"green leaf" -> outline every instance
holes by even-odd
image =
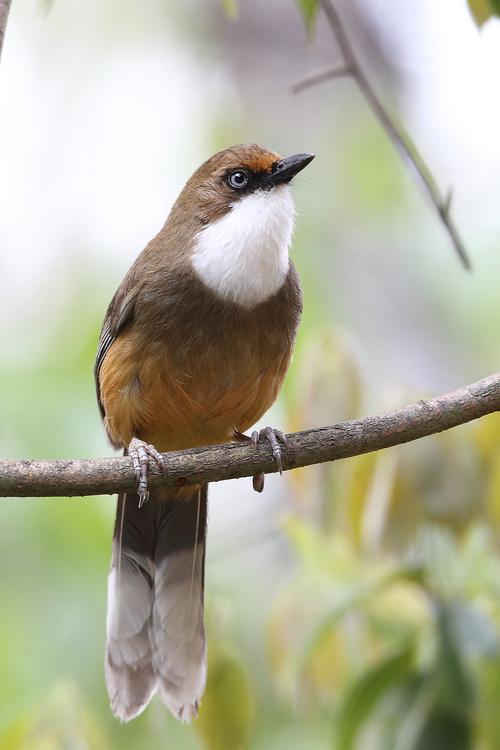
[[[406,566],[394,569],[369,581],[351,587],[340,595],[335,603],[329,610],[315,625],[311,631],[306,637],[297,655],[296,667],[298,676],[301,676],[313,654],[336,625],[347,613],[360,609],[369,602],[371,598],[382,592],[395,583],[402,581],[420,581],[421,571],[417,568]]]
[[[500,0],[468,0],[469,9],[477,25],[482,26],[491,17],[495,15],[500,17]]]
[[[356,739],[358,734],[378,703],[386,693],[395,688],[400,684],[407,681],[413,672],[414,656],[413,646],[409,645],[399,653],[391,655],[363,673],[359,679],[353,684],[344,700],[337,716],[338,750],[352,750],[355,746]]]
[[[45,14],[48,14],[52,9],[55,0],[41,0],[42,9]]]
[[[483,742],[485,748],[500,748],[500,712],[498,708],[498,697],[500,693],[500,657],[498,653],[494,658],[482,661],[477,670],[477,688],[478,692],[477,703],[477,721],[478,733]]]
[[[234,20],[238,17],[239,11],[237,0],[221,0],[221,2],[224,12],[228,18]]]
[[[199,717],[195,724],[208,750],[239,750],[246,746],[254,715],[254,701],[249,681],[245,669],[238,659],[231,653],[215,648],[210,655],[207,685],[200,710]]]
[[[397,745],[398,750],[441,750],[449,747],[455,750],[468,750],[472,747],[473,721],[476,717],[475,694],[473,683],[465,662],[466,652],[489,654],[494,645],[488,623],[470,608],[459,602],[438,602],[436,619],[437,651],[432,665],[421,676],[422,686],[412,702],[401,725]],[[470,646],[477,639],[481,642]]]
[[[472,628],[477,631],[478,627],[476,622],[465,607],[453,602],[447,603],[439,603],[437,626],[438,632],[438,650],[435,668],[436,690],[440,703],[447,711],[452,712],[459,716],[466,715],[472,706],[473,694],[472,682],[464,661],[464,647],[468,640],[467,633],[473,638]]]
[[[109,745],[83,695],[74,683],[62,680],[54,686],[41,704],[16,718],[4,734],[0,735],[0,749],[5,750],[66,750],[70,748],[92,748],[92,750],[105,750]]]
[[[451,713],[441,708],[436,708],[429,713],[422,727],[421,732],[411,750],[442,750],[445,748],[453,748],[453,750],[471,750],[472,746],[472,727],[470,722],[466,717]]]
[[[297,0],[298,7],[303,17],[304,22],[308,33],[313,33],[315,21],[319,7],[318,0]]]
[[[282,527],[284,532],[294,549],[302,564],[310,570],[319,574],[331,572],[333,565],[333,555],[328,541],[325,536],[321,533],[309,523],[296,516],[290,515],[283,523]]]

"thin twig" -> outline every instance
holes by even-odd
[[[319,0],[340,49],[343,59],[343,64],[317,70],[295,82],[292,86],[292,90],[297,93],[311,86],[341,75],[350,75],[356,82],[363,95],[391,141],[405,161],[411,166],[424,190],[427,194],[446,229],[454,247],[464,267],[469,271],[472,266],[463,242],[450,214],[451,200],[451,191],[443,198],[432,172],[405,130],[397,124],[373,89],[357,57],[338,12],[331,0]],[[332,71],[343,71],[334,75]],[[328,69],[331,74],[327,74]]]
[[[363,454],[414,440],[452,428],[496,411],[500,411],[500,372],[473,384],[433,399],[420,401],[385,415],[369,417],[288,435],[288,445],[285,451],[283,468],[286,470]],[[0,460],[0,497],[75,496],[106,494],[133,490],[135,486],[134,474],[130,459],[126,457],[92,460]],[[182,486],[222,480],[278,471],[269,445],[259,444],[256,450],[252,444],[233,443],[167,453],[165,476],[153,467],[150,476],[150,486]]]
[[[10,8],[11,4],[11,0],[0,0],[0,59],[1,56],[7,23]]]
[[[352,75],[352,71],[350,67],[345,64],[340,64],[338,65],[331,65],[320,68],[310,74],[308,74],[297,80],[296,80],[292,86],[292,90],[294,93],[298,93],[322,82],[333,79]]]

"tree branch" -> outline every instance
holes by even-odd
[[[284,470],[355,456],[411,441],[455,427],[493,412],[500,411],[500,372],[475,383],[436,398],[420,401],[388,414],[364,418],[288,435],[288,446],[284,451]],[[0,497],[77,496],[104,494],[113,494],[119,491],[135,489],[135,482],[130,459],[122,457],[91,460],[0,460]],[[166,470],[164,478],[157,469],[151,469],[150,486],[181,486],[276,472],[276,467],[270,447],[263,444],[255,448],[250,444],[234,443],[166,453]]]
[[[342,64],[320,69],[300,79],[292,85],[292,90],[296,93],[330,79],[350,75],[356,82],[363,95],[391,141],[406,163],[408,162],[431,201],[452,242],[453,246],[465,268],[470,271],[471,264],[463,242],[450,214],[451,200],[451,190],[443,197],[430,169],[409,136],[401,126],[397,124],[379,98],[368,79],[355,53],[337,10],[331,0],[319,0],[340,49],[343,60]]]
[[[0,0],[0,59],[1,56],[5,34],[6,27],[11,3],[11,0]]]

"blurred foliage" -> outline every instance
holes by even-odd
[[[472,15],[478,26],[482,25],[493,16],[500,16],[500,0],[467,0]],[[304,19],[304,22],[308,31],[312,31],[319,8],[319,4],[318,0],[296,0],[297,5]],[[229,15],[234,12],[233,0],[223,0]]]
[[[482,25],[493,16],[500,16],[500,0],[467,0],[471,12],[478,26]]]
[[[238,16],[238,5],[237,0],[221,0],[222,6],[226,15],[232,19],[236,19]]]
[[[475,521],[460,539],[440,524],[422,524],[416,540],[406,551],[407,565],[399,568],[389,556],[359,556],[344,535],[327,535],[294,518],[288,521],[285,528],[301,563],[299,575],[282,595],[271,622],[269,634],[271,661],[276,671],[280,689],[313,711],[315,704],[332,716],[332,747],[345,750],[361,747],[412,750],[419,748],[494,748],[500,745],[498,721],[491,707],[498,684],[492,677],[492,666],[500,659],[499,562],[494,552],[494,542],[484,523]]]
[[[109,499],[2,501],[0,657],[0,750],[175,750],[449,750],[497,750],[500,746],[500,414],[463,427],[406,446],[290,473],[284,480],[286,513],[276,522],[272,493],[266,494],[266,533],[245,526],[246,537],[216,566],[218,548],[209,531],[207,584],[208,682],[197,723],[183,727],[156,701],[135,721],[123,727],[111,717],[103,680],[106,580],[115,503]],[[393,336],[392,322],[407,302],[404,289],[397,297],[402,276],[389,276],[393,266],[408,264],[414,294],[431,313],[429,326],[421,322],[422,307],[415,307],[417,323],[397,344],[399,359],[434,342],[445,361],[455,342],[469,337],[482,346],[465,350],[479,370],[498,355],[498,274],[478,269],[472,302],[434,259],[428,268],[420,256],[413,266],[386,228],[402,215],[404,238],[421,235],[414,215],[409,212],[401,169],[393,169],[383,132],[344,102],[347,118],[342,126],[337,110],[324,117],[321,160],[325,167],[302,191],[294,254],[305,288],[305,310],[292,365],[280,403],[280,420],[292,431],[398,406],[426,395],[396,381],[381,345]],[[31,326],[37,330],[36,345],[20,359],[3,358],[0,373],[0,448],[3,456],[98,456],[110,452],[100,429],[91,371],[99,327],[107,302],[123,267],[106,275],[106,263],[80,265],[72,256],[70,274],[57,280],[57,296],[63,299],[53,326],[34,307]],[[203,129],[216,133],[206,150],[241,138],[233,122],[233,109],[218,104],[203,120]],[[296,0],[309,31],[313,28],[318,2]],[[469,0],[479,24],[494,12],[495,2]],[[222,0],[218,10],[234,18],[239,10],[237,0]],[[357,255],[357,244],[374,244],[373,255]],[[372,353],[372,318],[382,331]],[[383,360],[383,385],[375,379],[376,359]],[[349,257],[344,266],[336,265],[334,246]],[[390,247],[389,263],[372,235]],[[361,317],[362,340],[354,325],[359,309]],[[235,521],[230,534],[239,542]],[[311,111],[301,128],[317,116]]]
[[[85,699],[72,683],[61,683],[53,687],[49,695],[37,709],[26,713],[16,720],[2,737],[1,744],[2,750],[56,750],[64,748],[78,748],[82,750],[105,750],[107,743],[89,709],[85,704]]]
[[[319,9],[319,5],[318,0],[296,0],[299,8],[302,14],[307,29],[310,33],[313,30],[315,21]]]
[[[316,18],[319,8],[319,4],[318,0],[295,0],[298,8],[303,18],[308,33],[313,31]],[[221,0],[224,11],[229,18],[237,18],[238,14],[238,0]]]
[[[208,750],[240,750],[246,747],[254,716],[253,695],[246,668],[237,657],[221,644],[220,639],[214,637],[211,641],[208,669],[208,678],[201,711],[195,726],[203,739]]]
[[[6,502],[2,519],[6,533],[0,559],[3,599],[10,603],[0,626],[0,655],[3,679],[0,684],[0,750],[62,750],[68,748],[154,748],[160,732],[166,747],[218,750],[245,748],[300,748],[348,750],[497,749],[500,745],[500,725],[496,703],[500,682],[500,560],[497,529],[500,516],[500,414],[420,442],[292,474],[288,480],[294,511],[281,520],[282,549],[288,573],[273,598],[267,617],[267,660],[254,662],[251,645],[228,622],[224,602],[208,596],[209,679],[198,722],[185,729],[156,704],[131,725],[120,726],[110,717],[102,680],[100,652],[103,640],[105,584],[113,510],[108,500]],[[290,426],[320,421],[326,412],[350,419],[365,411],[367,398],[366,367],[354,341],[344,331],[317,328],[300,343],[295,368],[287,385],[284,405]],[[24,389],[28,374],[44,397],[38,408],[41,419],[51,419],[68,441],[67,454],[82,451],[73,421],[62,421],[70,400],[83,405],[75,411],[82,425],[98,417],[85,406],[92,401],[91,362],[98,324],[91,311],[57,368],[52,365],[67,321],[47,341],[24,374],[3,372],[3,392]],[[18,437],[37,456],[34,434],[24,425]],[[63,321],[74,320],[80,297],[72,300]],[[243,567],[238,578],[244,592],[253,570]],[[249,631],[259,626],[250,614]],[[266,587],[263,570],[257,588]],[[234,589],[237,620],[239,591]],[[60,402],[48,397],[54,389]],[[62,448],[54,439],[53,453]]]

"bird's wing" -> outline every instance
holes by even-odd
[[[135,279],[133,273],[129,272],[115,294],[108,308],[103,324],[99,340],[94,369],[94,373],[98,403],[101,415],[104,419],[105,413],[100,394],[100,371],[108,350],[119,335],[134,319],[135,306],[140,286]]]

